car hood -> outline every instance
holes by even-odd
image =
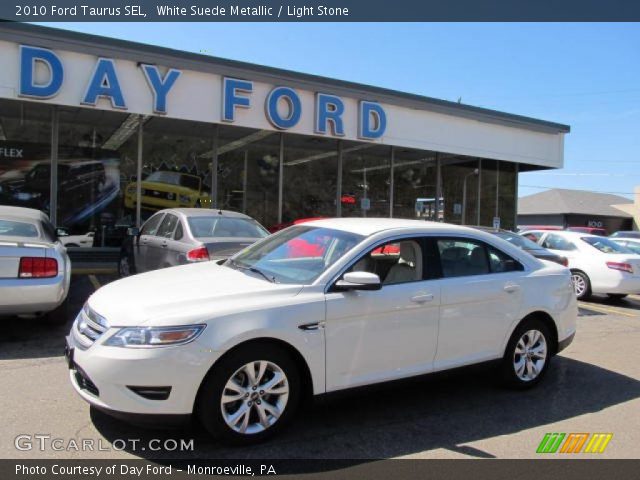
[[[272,283],[253,273],[233,269],[210,262],[173,267],[133,276],[110,283],[96,291],[89,299],[89,306],[108,320],[109,325],[114,327],[137,326],[161,326],[200,323],[219,316],[262,307],[281,302],[283,298],[297,295],[303,287],[299,285],[289,285]]]

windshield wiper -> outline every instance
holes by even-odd
[[[276,280],[274,276],[269,276],[259,269],[255,267],[243,265],[236,261],[230,258],[230,264],[233,266],[238,268],[242,270],[246,270],[260,275],[268,281],[272,283],[276,283]]]

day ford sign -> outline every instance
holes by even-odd
[[[223,77],[220,101],[220,121],[233,124],[237,121],[239,111],[245,109],[262,110],[271,127],[283,131],[292,129],[300,123],[303,116],[313,114],[314,134],[345,137],[345,117],[346,103],[341,97],[323,92],[316,92],[313,112],[305,112],[299,91],[287,86],[277,86],[270,88],[264,100],[264,105],[258,105],[254,97],[254,82],[246,79]],[[18,96],[39,100],[52,99],[59,94],[66,81],[65,62],[56,52],[44,48],[21,45],[19,54],[20,70]],[[124,91],[116,62],[110,58],[98,58],[78,100],[78,104],[95,107],[101,99],[108,101],[113,109],[128,111],[127,96],[137,96],[137,91]],[[169,100],[173,90],[180,82],[183,72],[173,68],[167,69],[163,72],[155,65],[139,63],[139,75],[143,77],[152,96],[153,112],[160,115],[168,114]],[[361,100],[357,104],[357,137],[366,140],[376,140],[383,136],[387,127],[387,115],[384,108],[378,102]],[[190,96],[189,101],[199,102],[198,96]],[[42,74],[36,74],[39,67]]]

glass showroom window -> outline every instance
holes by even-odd
[[[341,195],[341,216],[346,217],[389,217],[390,209],[390,174],[391,170],[390,157],[391,151],[390,147],[370,144],[360,144],[352,142],[345,142],[343,148],[342,190]]]
[[[441,154],[441,172],[445,222],[457,224],[476,225],[478,212],[479,161],[470,157]]]
[[[211,208],[211,171],[215,126],[204,123],[155,117],[148,120],[143,127],[143,142],[141,196],[142,218],[146,219],[153,213],[161,209],[186,207]],[[136,209],[135,191],[125,204],[128,209]]]
[[[436,202],[437,182],[437,161],[435,152],[431,152],[396,148],[394,154],[394,195],[393,216],[400,218],[413,218],[434,221],[442,221],[444,213],[442,199],[439,210]]]
[[[135,179],[137,160],[137,130],[140,117],[123,113],[79,108],[59,107],[57,198],[57,223],[71,235],[85,235],[94,241],[70,242],[70,246],[120,247],[128,226],[135,224],[135,216],[125,209],[128,187]],[[42,170],[42,176],[48,176],[50,172]]]
[[[11,100],[0,100],[0,204],[36,208],[49,214],[50,199],[51,128],[52,107],[41,104]]]
[[[245,213],[255,219],[265,227],[270,228],[278,223],[278,202],[280,134],[272,131],[264,131],[224,125],[219,128],[218,153],[218,170],[217,207]]]
[[[290,134],[284,134],[283,194],[283,201],[282,220],[285,225],[296,220],[314,217],[336,217],[336,205],[338,169],[337,164],[337,140]]]

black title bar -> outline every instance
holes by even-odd
[[[178,21],[219,22],[368,22],[479,21],[640,21],[640,3],[636,0],[408,0],[299,0],[295,1],[273,0],[246,0],[213,2],[209,0],[75,0],[3,0],[0,4],[0,18],[10,21],[27,22],[130,22],[174,22]]]

